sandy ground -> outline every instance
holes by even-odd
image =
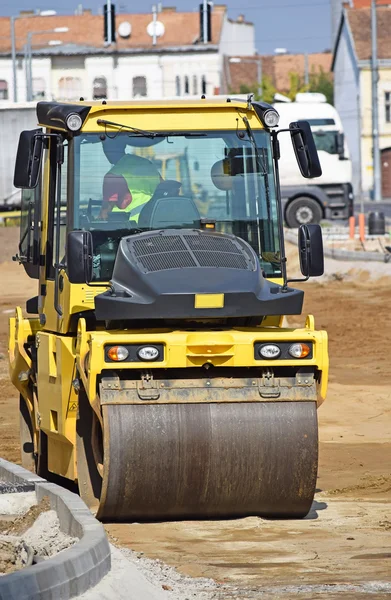
[[[370,265],[371,272],[364,266],[327,260],[325,277],[303,285],[306,292],[304,314],[314,314],[317,328],[325,328],[329,333],[331,366],[329,396],[319,411],[320,437],[320,460],[317,496],[310,515],[302,521],[274,521],[252,518],[224,521],[204,521],[138,524],[107,524],[106,529],[115,543],[176,567],[185,575],[208,577],[231,587],[217,598],[289,598],[297,595],[308,598],[365,598],[391,597],[391,577],[391,363],[389,349],[391,327],[390,311],[391,265]],[[15,252],[15,235],[12,230],[0,229],[0,453],[5,459],[19,461],[17,397],[7,378],[6,345],[8,311],[36,293],[36,283],[25,276],[22,266],[1,260]],[[295,250],[289,248],[291,275],[295,270]],[[304,323],[304,317],[294,317],[290,322],[295,325]]]

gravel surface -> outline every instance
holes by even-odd
[[[42,557],[47,558],[52,556],[76,543],[78,539],[67,535],[60,530],[59,520],[55,511],[51,510],[40,514],[34,523],[22,536],[24,541],[33,548],[35,554]]]
[[[36,505],[37,501],[35,492],[28,492],[24,493],[18,493],[0,494],[0,521],[1,519],[1,515],[22,515],[28,511],[32,506]]]

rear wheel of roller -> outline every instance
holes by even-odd
[[[156,404],[152,405],[112,404],[103,405],[104,440],[104,458],[103,477],[91,446],[92,414],[82,422],[84,411],[80,405],[80,418],[78,424],[78,461],[79,487],[83,498],[96,509],[98,518],[110,520],[199,518],[256,515],[267,517],[303,517],[309,512],[315,491],[318,453],[316,404],[312,402],[255,402],[243,403]]]

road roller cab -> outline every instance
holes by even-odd
[[[30,277],[37,279],[37,296],[27,302],[25,317],[19,307],[10,322],[9,354],[11,379],[20,394],[22,464],[44,475],[57,474],[76,483],[83,498],[101,519],[143,519],[248,515],[303,516],[309,511],[315,490],[317,467],[317,408],[325,398],[328,374],[327,335],[315,329],[312,315],[299,329],[284,326],[285,315],[301,315],[304,292],[289,285],[323,273],[322,231],[314,224],[299,229],[299,253],[303,279],[287,279],[278,170],[280,135],[290,135],[303,177],[317,177],[321,172],[310,128],[304,120],[290,125],[289,130],[278,131],[278,113],[266,103],[223,98],[196,100],[68,103],[40,102],[37,107],[39,128],[21,133],[14,178],[15,186],[22,188],[21,238],[17,257]]]

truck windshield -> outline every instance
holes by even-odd
[[[312,129],[316,147],[318,151],[324,151],[330,154],[338,154],[338,131],[322,130],[316,130]]]
[[[256,251],[266,276],[277,277],[281,274],[278,220],[273,166],[269,133],[254,130],[258,153],[254,149],[246,131],[192,132],[178,134],[164,134],[152,138],[125,132],[105,134],[85,133],[74,139],[74,179],[72,183],[74,201],[71,220],[72,229],[84,229],[92,232],[94,247],[94,280],[107,282],[111,277],[119,241],[122,237],[150,230],[180,228],[215,228],[216,231],[235,235],[247,241]]]

